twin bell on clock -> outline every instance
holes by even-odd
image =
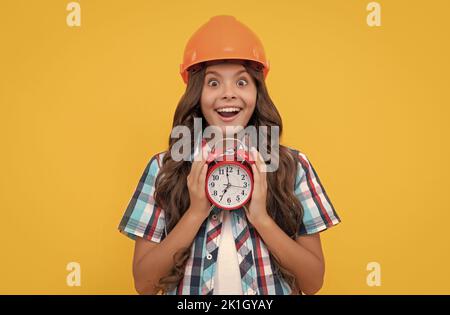
[[[208,165],[208,170],[205,183],[205,189],[206,195],[212,204],[221,209],[226,210],[234,210],[243,207],[251,198],[254,185],[251,164],[256,163],[251,158],[246,146],[239,139],[234,139],[233,143],[239,142],[230,148],[217,148],[213,146],[207,157],[206,162]],[[202,147],[208,144],[203,138]]]

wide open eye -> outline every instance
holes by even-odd
[[[240,86],[244,86],[248,85],[248,83],[246,79],[239,79],[237,84],[239,85],[240,82],[244,82],[244,84]]]
[[[207,85],[209,86],[213,86],[213,87],[218,85],[219,82],[217,80],[213,79],[212,79],[208,81]],[[215,85],[211,85],[211,82],[216,83]]]

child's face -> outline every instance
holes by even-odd
[[[252,115],[256,105],[257,89],[253,79],[242,64],[225,62],[211,65],[206,68],[201,97],[201,109],[203,114],[209,125],[214,125],[220,127],[224,133],[227,126],[242,127],[246,127]]]

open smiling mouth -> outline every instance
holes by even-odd
[[[241,108],[235,107],[229,107],[225,108],[221,108],[216,110],[216,111],[222,118],[231,119],[238,115],[241,110]]]

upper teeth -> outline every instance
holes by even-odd
[[[240,108],[233,107],[230,107],[226,108],[222,108],[216,110],[219,112],[229,112],[240,111]]]

